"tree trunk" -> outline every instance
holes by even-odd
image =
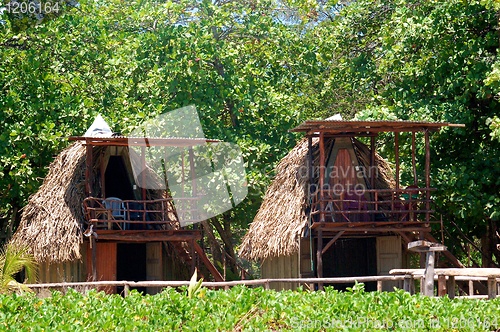
[[[205,220],[201,222],[201,224],[207,236],[208,242],[210,246],[213,260],[216,267],[217,267],[216,261],[222,263],[223,259],[223,254],[220,245],[215,236],[212,229],[211,225]]]
[[[212,218],[211,220],[213,224],[217,230],[224,244],[225,253],[231,257],[225,261],[230,264],[229,265],[232,272],[236,275],[238,275],[238,268],[236,262],[236,257],[232,241],[232,234],[230,226],[229,217],[227,214],[223,214],[224,224],[224,229],[220,222],[217,218]]]

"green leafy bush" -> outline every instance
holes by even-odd
[[[192,330],[201,331],[254,330],[335,330],[343,329],[363,331],[368,330],[400,330],[425,331],[429,330],[450,331],[490,331],[500,328],[497,313],[500,307],[500,300],[481,300],[438,298],[430,298],[399,291],[388,293],[364,292],[362,287],[357,287],[348,292],[342,293],[330,288],[323,292],[291,291],[276,292],[257,288],[235,287],[227,291],[206,289],[202,296],[187,298],[185,289],[178,290],[169,288],[154,296],[142,295],[135,291],[125,298],[118,295],[108,295],[94,291],[84,294],[71,290],[66,294],[54,292],[51,297],[40,299],[32,294],[0,296],[0,329],[11,331],[33,330],[82,331],[155,331]]]

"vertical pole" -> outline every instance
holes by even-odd
[[[323,190],[324,188],[325,166],[325,157],[324,136],[324,132],[321,132],[319,138],[319,151],[320,155],[319,166],[319,182],[320,204],[320,222],[324,222],[325,220],[324,198],[324,194]]]
[[[91,238],[92,257],[92,281],[97,281],[97,276],[96,257],[97,256],[96,249],[97,251],[96,240],[94,234],[92,234],[90,238]]]
[[[193,238],[190,242],[191,260],[191,275],[193,275],[196,268],[196,256],[194,243],[194,239]],[[225,281],[225,278],[224,279]]]
[[[312,138],[310,135],[308,138],[308,161],[307,165],[308,169],[308,182],[310,186],[313,183],[314,179],[313,159],[312,146]],[[312,197],[310,197],[311,192],[311,188],[307,188],[309,189],[308,196],[310,202]]]
[[[323,278],[323,267],[322,254],[323,246],[322,229],[320,226],[318,230],[317,249],[316,257],[317,259],[317,277],[319,278]],[[318,290],[323,290],[323,283],[319,281],[318,286]]]
[[[197,190],[196,175],[195,171],[194,158],[194,154],[193,147],[189,147],[189,155],[190,167],[190,171],[192,186],[192,198],[196,200]],[[198,219],[198,216],[195,218],[193,208],[193,202],[197,202],[193,200],[191,200],[190,207],[190,213],[191,219]]]
[[[414,132],[412,132],[412,166],[414,182],[413,184],[418,187],[418,182],[416,166],[416,133]]]
[[[447,285],[446,285],[448,297],[451,299],[455,298],[455,285],[456,285],[454,276],[449,276],[447,281]]]
[[[370,188],[371,190],[375,189],[375,184],[376,178],[375,178],[378,174],[378,168],[376,174],[375,169],[375,148],[376,150],[375,143],[375,136],[371,136],[370,139],[370,166],[369,170],[370,182]],[[372,192],[369,196],[370,196],[370,201],[377,201],[377,196],[376,198],[377,193]],[[372,202],[369,207],[370,210],[376,210],[376,207]],[[375,214],[371,212],[371,220],[375,221]]]
[[[427,254],[427,259],[425,272],[425,276],[424,289],[423,288],[424,294],[422,295],[429,296],[433,296],[434,292],[434,276],[435,256],[435,252],[433,251],[428,251]]]
[[[488,289],[488,299],[495,299],[497,295],[497,285],[496,276],[489,276],[487,281]]]
[[[104,162],[105,150],[103,149],[101,153],[100,162],[99,160],[100,166],[101,187],[101,194],[102,198],[106,198],[106,191],[105,182],[106,184],[105,173]]]
[[[400,169],[399,150],[399,133],[397,132],[395,132],[395,154],[396,172],[396,176],[395,174],[396,180],[396,190],[398,191],[400,187]],[[396,192],[396,196],[400,195],[398,194],[400,193]]]
[[[430,152],[429,131],[425,129],[425,173],[426,195],[426,222],[430,222],[430,167]]]
[[[141,170],[142,168],[141,177],[141,189],[142,189],[141,193],[142,200],[146,200],[146,148],[147,147],[143,146],[141,148]]]
[[[441,297],[446,295],[447,293],[447,287],[446,276],[441,274],[439,275],[438,276],[438,296],[440,296]]]
[[[370,181],[370,189],[374,189],[375,187],[375,175],[376,177],[374,166],[375,168],[375,148],[376,150],[375,143],[375,136],[371,136],[370,139],[370,147],[371,151],[370,156],[370,167],[369,171]]]

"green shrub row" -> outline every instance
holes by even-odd
[[[11,331],[172,331],[176,330],[195,331],[222,331],[245,330],[250,331],[273,330],[341,330],[358,331],[397,330],[426,331],[430,330],[449,331],[493,331],[499,328],[500,300],[484,300],[432,298],[409,294],[400,290],[393,292],[364,292],[361,284],[348,292],[340,292],[328,287],[325,292],[285,291],[279,292],[257,288],[235,287],[227,291],[202,289],[194,298],[187,298],[186,289],[166,289],[155,296],[143,295],[133,290],[127,298],[94,291],[84,294],[71,290],[64,294],[55,291],[51,297],[41,299],[32,294],[0,296],[0,330]]]

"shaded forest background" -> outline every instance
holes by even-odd
[[[344,118],[443,121],[466,124],[466,129],[446,129],[432,136],[432,185],[439,189],[435,207],[445,226],[445,242],[470,266],[495,266],[500,262],[500,252],[496,250],[500,213],[500,114],[499,1],[433,1],[388,0],[384,1],[236,0],[123,1],[119,0],[42,2],[42,7],[34,7],[34,0],[18,0],[32,11],[23,12],[6,0],[0,12],[0,224],[3,241],[12,235],[19,221],[23,206],[40,185],[54,156],[69,144],[66,137],[83,134],[98,113],[102,114],[114,130],[127,134],[143,121],[185,105],[196,105],[207,137],[237,143],[243,150],[248,175],[249,195],[237,208],[203,224],[203,228],[219,246],[212,245],[212,257],[221,263],[226,253],[235,259],[239,241],[256,213],[265,190],[272,179],[274,166],[294,145],[300,137],[287,131],[304,120],[342,114]],[[392,151],[381,145],[381,152],[390,160]],[[403,137],[401,145],[410,144]]]

